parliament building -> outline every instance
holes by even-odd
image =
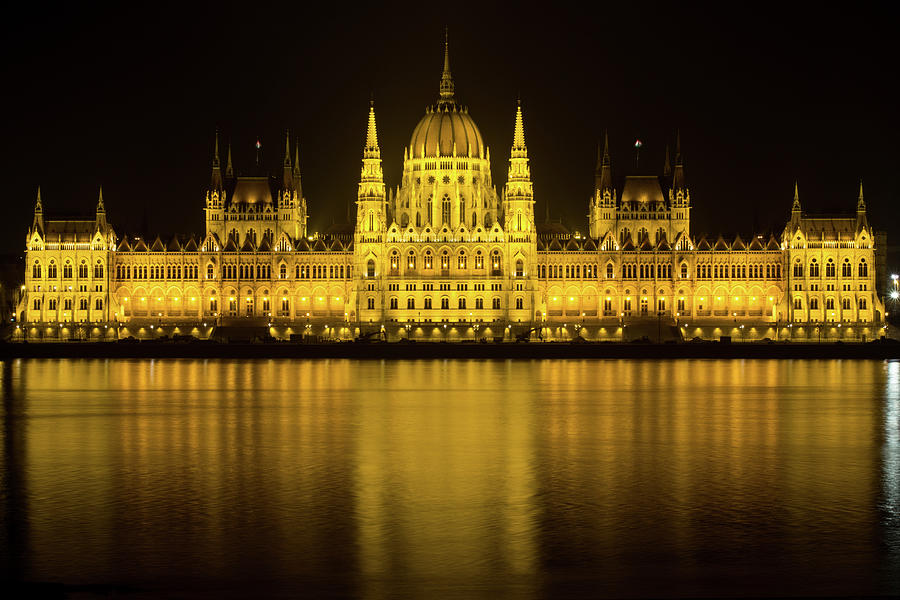
[[[217,135],[209,187],[205,195],[205,235],[163,239],[117,235],[107,216],[101,191],[93,219],[78,220],[46,219],[39,191],[27,237],[25,287],[17,312],[18,339],[106,339],[184,335],[207,338],[232,328],[264,328],[274,338],[353,339],[359,337],[445,341],[540,339],[546,340],[713,339],[874,339],[883,328],[884,307],[875,290],[875,239],[860,186],[855,212],[835,218],[804,213],[796,186],[782,234],[708,238],[691,234],[692,200],[679,145],[659,176],[632,175],[616,186],[607,144],[599,155],[587,221],[577,231],[537,220],[522,110],[516,109],[505,184],[498,190],[492,178],[491,154],[467,108],[457,102],[446,45],[438,98],[416,125],[404,154],[400,185],[390,190],[384,181],[374,105],[369,107],[356,204],[355,223],[316,234],[308,230],[308,206],[302,192],[298,151],[286,141],[282,175],[275,178],[257,168],[249,175],[235,175],[229,147],[223,168]]]

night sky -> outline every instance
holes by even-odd
[[[374,94],[386,180],[391,187],[399,184],[403,149],[426,106],[438,98],[444,26],[449,27],[452,69],[459,101],[467,105],[491,150],[494,180],[499,190],[505,180],[517,96],[521,97],[539,217],[549,201],[551,216],[584,230],[599,141],[608,128],[616,180],[634,171],[634,140],[642,139],[641,167],[661,172],[665,149],[680,128],[687,179],[693,199],[692,232],[711,234],[782,230],[789,215],[793,182],[797,178],[805,211],[853,213],[860,177],[864,182],[870,222],[898,238],[896,175],[900,157],[897,79],[896,14],[888,4],[867,5],[849,12],[821,4],[812,12],[775,5],[719,3],[702,8],[644,4],[626,11],[601,3],[569,9],[457,2],[422,3],[414,6],[334,3],[334,12],[276,7],[240,7],[223,2],[189,7],[159,2],[136,6],[31,3],[7,10],[3,22],[5,119],[2,149],[6,183],[2,252],[19,252],[31,221],[36,188],[41,185],[45,215],[92,215],[101,183],[109,218],[120,235],[147,228],[150,233],[203,232],[203,198],[208,181],[215,128],[232,144],[237,173],[251,169],[256,138],[262,140],[264,165],[280,174],[285,128],[300,138],[302,181],[314,231],[346,218],[348,201],[355,200],[369,99]]]

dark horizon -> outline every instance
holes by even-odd
[[[102,184],[108,217],[118,233],[203,233],[203,199],[209,178],[215,129],[221,130],[221,153],[231,141],[236,173],[253,166],[256,139],[262,140],[262,162],[272,175],[280,173],[286,128],[299,140],[303,189],[309,205],[311,232],[346,220],[347,204],[355,200],[369,98],[374,95],[386,183],[399,185],[403,150],[425,107],[437,98],[444,26],[449,27],[451,65],[460,101],[468,107],[491,151],[493,179],[499,189],[505,181],[516,101],[521,96],[539,220],[549,201],[551,217],[584,231],[598,144],[608,129],[616,181],[634,172],[634,140],[641,138],[641,171],[661,174],[667,143],[674,155],[675,130],[680,130],[687,179],[692,195],[692,233],[708,236],[780,232],[788,218],[796,179],[805,212],[853,214],[862,179],[870,223],[893,239],[898,234],[893,173],[900,161],[898,143],[888,134],[900,126],[893,102],[892,6],[875,4],[853,14],[760,7],[757,13],[731,17],[731,8],[707,9],[650,7],[632,12],[537,11],[479,6],[478,19],[460,11],[362,8],[351,17],[330,13],[215,5],[184,7],[59,7],[45,14],[28,5],[14,8],[5,33],[11,115],[5,161],[13,167],[2,251],[18,253],[31,220],[37,187],[41,186],[45,217],[92,214]]]

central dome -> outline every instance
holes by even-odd
[[[457,156],[481,157],[483,145],[481,134],[465,107],[461,107],[453,102],[442,102],[429,108],[412,133],[410,144],[411,155],[415,158],[421,157],[424,151],[424,157],[453,156],[454,144]]]
[[[412,134],[409,148],[411,158],[428,157],[453,157],[455,146],[456,156],[481,157],[483,146],[481,134],[470,116],[466,107],[457,104],[454,97],[455,87],[450,71],[448,42],[445,35],[444,63],[440,87],[440,97],[437,104],[427,109],[425,115],[418,123]]]

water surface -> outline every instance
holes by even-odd
[[[184,594],[208,597],[294,596],[535,598],[897,594],[900,586],[900,362],[864,361],[354,361],[72,360],[13,360],[2,364],[2,516],[0,568],[8,581],[59,582],[75,592],[114,590],[124,598]]]

